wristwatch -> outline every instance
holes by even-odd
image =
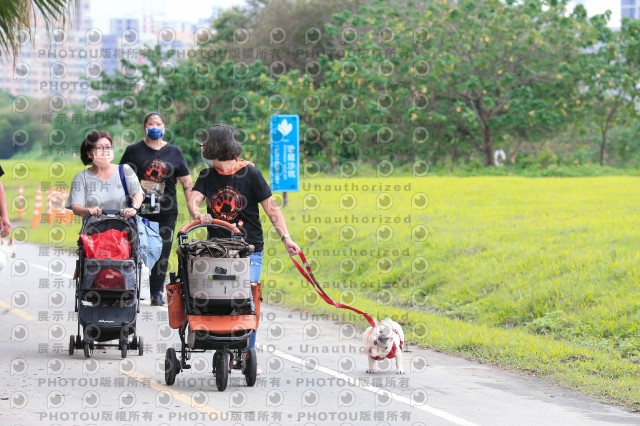
[[[281,236],[281,241],[283,241],[288,237],[290,237],[290,234],[287,233]]]

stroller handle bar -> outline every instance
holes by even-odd
[[[195,220],[188,223],[182,226],[178,232],[179,237],[183,235],[185,236],[191,231],[199,227],[203,227],[216,226],[225,228],[236,234],[242,235],[241,231],[235,226],[227,222],[217,219],[213,219],[212,223],[208,223],[204,224],[199,220]]]

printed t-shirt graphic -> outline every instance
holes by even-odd
[[[229,186],[225,186],[217,191],[217,192],[209,201],[208,205],[213,214],[214,218],[230,222],[236,219],[244,207],[245,203],[244,197],[233,187]]]
[[[144,179],[151,182],[162,183],[164,179],[168,173],[168,166],[160,159],[158,158],[151,161],[147,161],[144,166]]]
[[[157,158],[144,162],[143,171],[143,178],[141,181],[141,185],[143,188],[146,195],[145,200],[146,202],[148,198],[148,205],[145,201],[142,206],[142,213],[159,213],[160,209],[160,202],[164,195],[165,188],[164,179],[168,175],[169,169],[165,162],[158,158]]]
[[[190,175],[186,161],[179,148],[170,144],[165,145],[160,150],[155,150],[147,146],[144,141],[140,141],[126,148],[120,162],[129,164],[133,167],[145,193],[145,199],[142,205],[141,214],[155,213],[166,214],[177,213],[176,190],[176,184],[177,178]],[[152,198],[155,198],[155,207],[151,207]]]

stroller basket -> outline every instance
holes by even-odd
[[[234,259],[222,258],[195,257],[188,260],[187,270],[189,291],[191,297],[200,301],[206,301],[211,304],[225,304],[244,305],[249,300],[251,293],[251,288],[248,258],[238,258]]]
[[[84,263],[84,272],[81,287],[84,290],[97,290],[110,290],[114,291],[135,290],[137,287],[137,275],[134,261],[130,259],[124,260],[100,259],[86,259]]]

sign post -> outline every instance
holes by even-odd
[[[287,192],[299,192],[299,158],[300,124],[299,115],[295,114],[287,115],[272,115],[270,118],[270,137],[271,149],[270,160],[270,179],[272,192],[283,192],[283,207],[286,207],[287,201]]]

